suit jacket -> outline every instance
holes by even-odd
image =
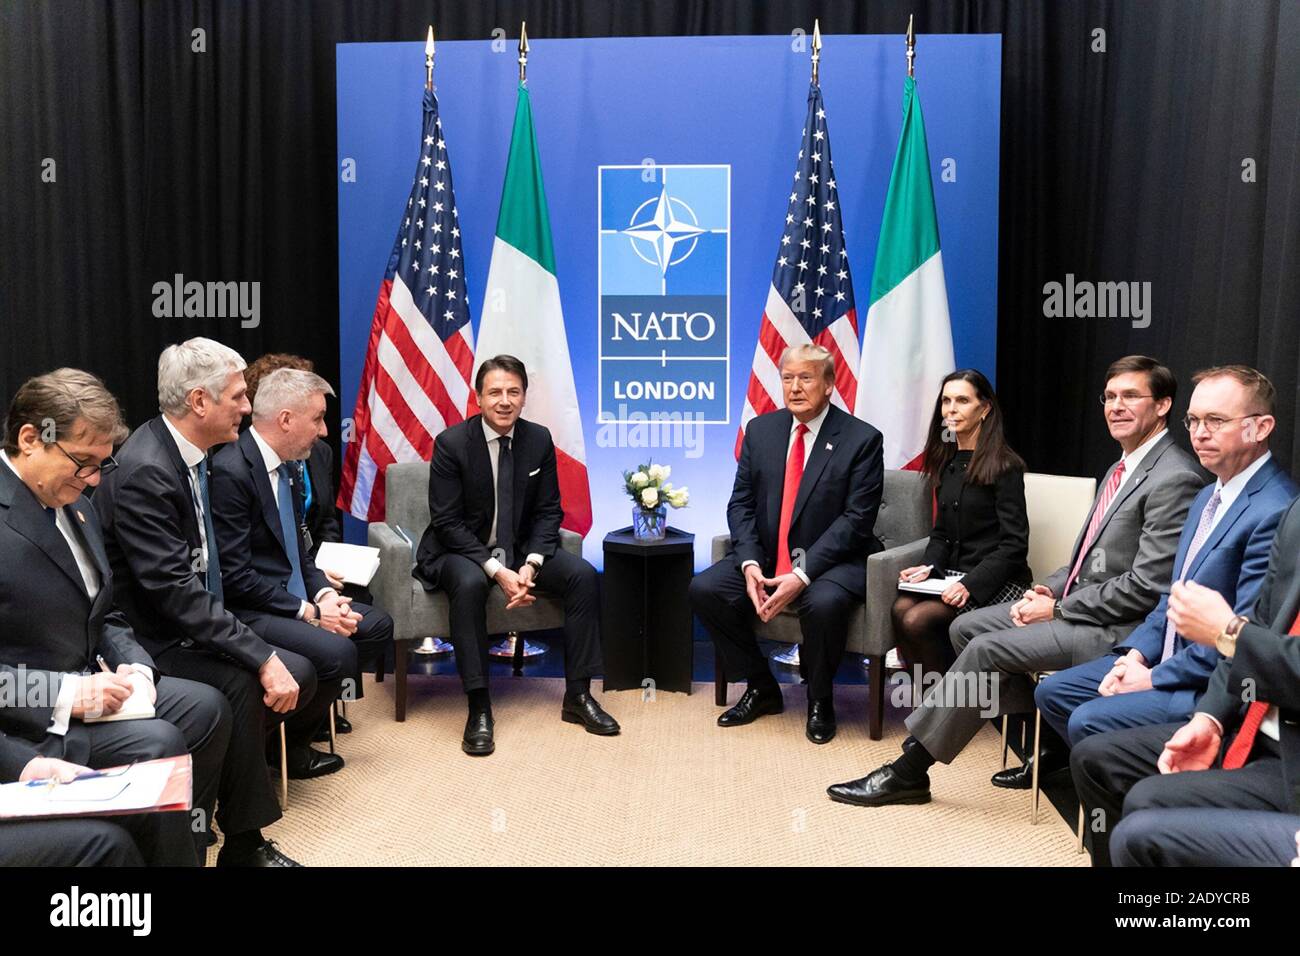
[[[1155,443],[1123,485],[1104,517],[1071,591],[1061,602],[1061,614],[1067,622],[1103,626],[1137,623],[1154,608],[1170,585],[1175,551],[1192,500],[1205,483],[1204,473],[1192,456],[1177,445],[1168,431]],[[1059,598],[1078,555],[1092,517],[1091,509],[1073,547],[1070,564],[1058,569],[1043,583]],[[1114,465],[1103,480],[1092,508],[1096,509]]]
[[[156,655],[186,640],[229,658],[256,672],[272,654],[272,648],[227,610],[206,587],[201,566],[201,538],[188,471],[178,449],[160,416],[137,428],[115,455],[119,467],[105,476],[93,498],[104,528],[106,550],[116,583],[114,598],[143,644]],[[219,548],[214,540],[209,549]]]
[[[1029,583],[1033,577],[1027,564],[1029,529],[1025,498],[1023,470],[1007,469],[990,485],[973,484],[965,479],[967,462],[955,458],[944,469],[936,494],[937,515],[922,562],[933,567],[932,576],[942,576],[946,568],[964,571],[963,583],[977,605],[987,604],[1009,583]]]
[[[1215,484],[1208,485],[1193,501],[1185,523],[1173,567],[1177,581],[1186,578],[1219,592],[1241,615],[1253,608],[1266,572],[1274,538],[1281,516],[1300,490],[1273,458],[1259,468],[1223,515],[1189,566],[1183,566],[1205,506],[1213,494]],[[1157,664],[1163,651],[1167,621],[1168,594],[1164,594],[1149,616],[1115,649],[1121,653],[1131,648],[1138,650],[1152,667],[1152,682],[1155,689],[1187,692],[1189,709],[1195,696],[1204,690],[1220,657],[1215,648],[1203,646],[1176,635],[1171,658]]]
[[[343,540],[339,514],[335,499],[335,488],[333,472],[333,454],[330,444],[319,439],[313,446],[307,461],[307,479],[310,483],[312,495],[311,505],[306,511],[305,520],[312,542],[309,554],[314,558],[322,542],[339,542]]]
[[[80,536],[99,574],[102,584],[93,603],[67,541],[50,521],[38,499],[8,467],[0,461],[0,664],[24,667],[25,679],[18,682],[21,687],[39,671],[40,686],[55,696],[62,674],[99,671],[95,656],[101,655],[113,671],[121,664],[139,663],[155,670],[153,660],[137,642],[126,619],[113,609],[113,579],[96,512],[85,496],[62,510]],[[55,700],[51,697],[30,702],[41,706],[0,706],[0,728],[34,741],[43,740],[49,726]]]
[[[301,609],[301,601],[286,589],[292,572],[288,548],[294,549],[298,555],[308,599],[332,586],[307,553],[296,519],[292,539],[285,542],[278,511],[264,459],[250,428],[235,442],[225,445],[212,458],[210,494],[212,499],[213,522],[220,549],[224,603],[232,612],[256,611],[295,618]],[[297,520],[300,488],[295,480],[279,490],[282,495],[289,495]]]
[[[437,558],[448,553],[463,555],[481,566],[491,555],[488,545],[496,504],[490,457],[480,415],[476,415],[438,434],[430,467],[429,502],[431,521],[421,540],[414,574],[430,590],[438,585]],[[545,558],[554,555],[559,544],[559,530],[563,517],[554,444],[548,428],[520,418],[515,425],[511,448],[514,465],[513,516],[500,516],[498,523],[511,519],[515,552],[519,559],[533,552]]]
[[[11,738],[0,731],[0,783],[16,782],[22,771],[30,761],[41,754],[29,743],[16,738]]]
[[[1239,728],[1250,701],[1262,700],[1280,707],[1279,737],[1283,774],[1292,813],[1300,814],[1300,640],[1288,634],[1300,610],[1300,501],[1294,502],[1281,518],[1258,599],[1238,637],[1234,657],[1220,660],[1197,710],[1214,716],[1224,728],[1224,744],[1228,745]]]
[[[866,556],[883,549],[873,532],[883,490],[883,440],[880,431],[831,404],[806,462],[793,510],[788,541],[791,551],[803,549],[803,570],[812,581],[824,576],[858,596],[864,597]],[[745,561],[756,560],[768,577],[775,572],[786,461],[793,416],[788,408],[754,417],[745,430],[732,493],[727,511],[731,540],[730,555],[738,570]]]

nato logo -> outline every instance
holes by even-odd
[[[729,261],[730,165],[648,165],[599,167],[599,422],[687,421],[705,424],[729,423]]]

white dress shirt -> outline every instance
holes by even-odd
[[[285,462],[265,440],[254,425],[249,428],[264,461],[275,502],[278,510],[281,491],[281,475],[278,469]],[[303,601],[296,616],[300,620],[305,620],[311,608],[308,602]],[[331,587],[326,587],[319,590],[313,600],[319,602],[324,595],[336,591]],[[286,542],[286,547],[292,547],[297,542]]]
[[[817,435],[829,412],[829,402],[816,417],[804,424],[808,431],[803,435],[804,443],[804,464],[805,468],[816,443]],[[796,440],[800,423],[798,419],[792,417],[792,421],[787,444],[787,452],[785,458],[787,462]],[[799,567],[795,567],[791,570],[807,586],[811,583],[805,571]],[[741,564],[742,574],[748,565],[758,565],[757,561],[750,559]]]
[[[92,604],[98,596],[102,583],[98,569],[80,535],[73,527],[63,507],[54,508],[55,524],[68,546],[78,569],[88,596]],[[72,708],[79,695],[82,675],[68,673],[61,679],[48,732],[61,736],[66,734],[71,717]],[[137,661],[129,665],[139,677],[153,684],[153,675],[151,669]],[[22,481],[21,477],[6,452],[0,450],[0,459]],[[139,678],[132,676],[133,682]]]
[[[514,439],[514,426],[503,436],[494,430],[484,417],[481,421],[490,459],[493,484],[493,517],[488,540],[489,548],[496,546],[496,537],[498,517],[496,510],[500,446],[498,439],[505,437]],[[504,566],[494,557],[490,557],[481,565],[489,578],[494,578],[496,573]],[[544,559],[540,553],[530,553],[525,560],[541,566]]]
[[[202,567],[207,568],[209,548],[203,510],[201,488],[198,476],[198,468],[201,467],[206,457],[206,452],[193,444],[178,430],[167,415],[163,415],[162,420],[173,439],[188,471],[200,539]]]
[[[1157,442],[1167,433],[1167,429],[1162,429],[1149,438],[1142,445],[1121,457],[1125,465],[1125,469],[1115,493],[1112,502],[1118,499],[1120,493],[1126,484],[1137,471],[1142,462]]]

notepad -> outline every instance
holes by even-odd
[[[898,586],[899,591],[924,594],[937,596],[942,594],[950,585],[961,580],[964,575],[957,575],[952,577],[934,578],[915,583],[907,582],[900,582]]]
[[[132,681],[133,691],[119,709],[113,713],[96,716],[88,716],[81,718],[83,722],[89,724],[139,719],[152,719],[157,715],[147,687],[153,686],[141,677]]]
[[[314,561],[320,570],[327,570],[342,577],[345,582],[364,587],[369,585],[380,565],[380,552],[378,548],[332,542],[323,542]]]

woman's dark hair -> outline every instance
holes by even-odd
[[[945,428],[942,411],[942,387],[955,380],[965,381],[973,387],[978,400],[987,404],[988,410],[982,423],[965,480],[974,484],[991,485],[1007,470],[1025,470],[1025,462],[1006,442],[1001,410],[991,384],[980,371],[973,369],[961,369],[951,373],[944,378],[935,403],[923,457],[922,471],[932,488],[938,485],[942,471],[957,453],[957,443],[952,437],[945,439]]]

